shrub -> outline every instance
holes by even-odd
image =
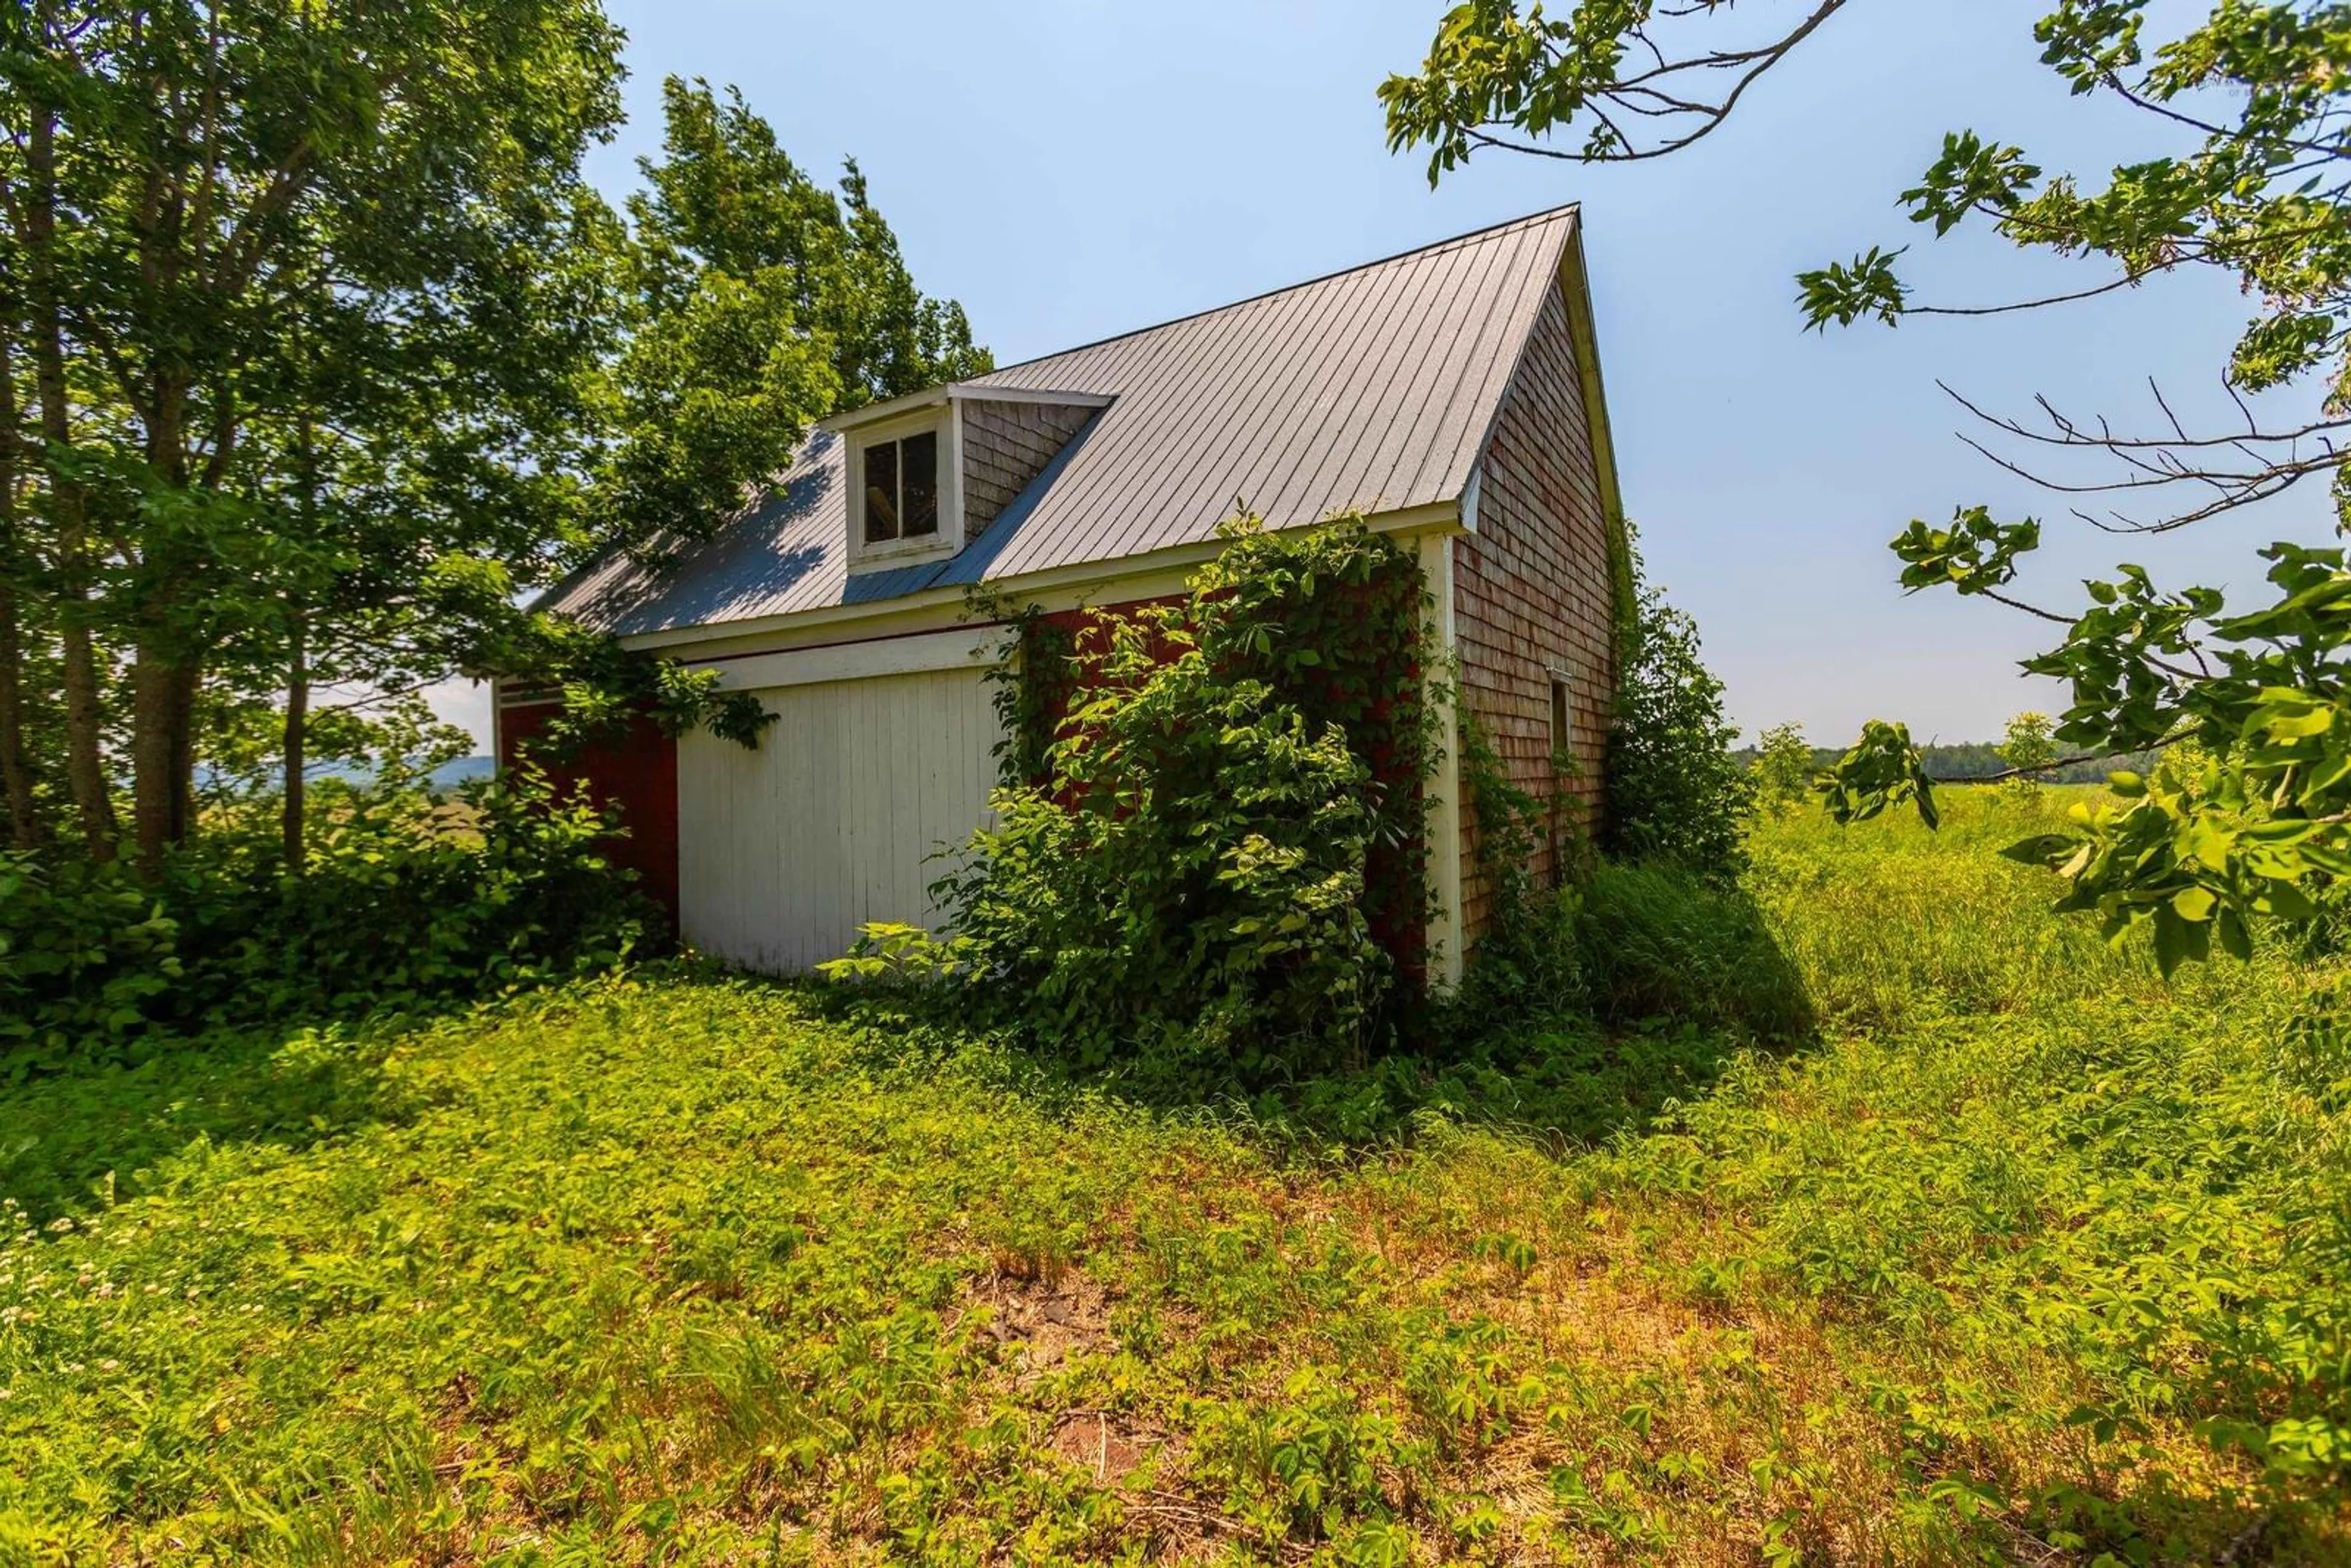
[[[1197,649],[1087,706],[1084,735],[1057,747],[1053,788],[999,790],[993,801],[998,823],[975,836],[971,869],[949,879],[959,952],[998,997],[1014,1005],[1026,1030],[1094,1068],[1142,1052],[1177,1053],[1211,1071],[1226,1063],[1249,1081],[1348,1057],[1388,985],[1392,965],[1374,941],[1362,906],[1370,828],[1364,770],[1332,727],[1317,733],[1260,683],[1220,684]],[[1119,631],[1122,643],[1140,632],[1134,622]]]
[[[1812,750],[1799,725],[1788,723],[1768,727],[1761,733],[1752,770],[1754,789],[1760,806],[1775,818],[1811,800],[1816,769]]]
[[[2037,770],[2022,772],[2004,782],[2003,788],[2011,794],[2029,800],[2038,797],[2043,781],[2038,771],[2048,768],[2057,760],[2058,752],[2053,739],[2053,723],[2046,714],[2029,710],[2011,716],[1998,753],[2009,768]]]
[[[164,915],[161,902],[118,866],[70,861],[52,867],[28,853],[0,852],[0,1061],[26,1055],[36,1048],[57,1051],[81,1040],[100,1047],[144,1033],[181,974],[178,922]]]
[[[1270,1083],[1357,1061],[1417,956],[1425,919],[1418,781],[1429,769],[1434,747],[1422,689],[1423,588],[1412,555],[1352,523],[1273,536],[1245,521],[1227,526],[1225,551],[1195,579],[1184,602],[1090,615],[1077,630],[1029,617],[1021,668],[1001,701],[1012,736],[994,817],[936,889],[955,917],[952,941],[934,946],[903,927],[872,927],[852,957],[825,967],[836,978],[953,975],[978,1003],[1040,1048],[1196,1089]]]
[[[209,1010],[226,1019],[357,1015],[380,1008],[474,996],[614,964],[642,940],[645,911],[630,887],[632,874],[607,859],[601,846],[615,824],[583,797],[557,798],[538,774],[523,774],[501,787],[472,790],[465,811],[435,808],[424,796],[360,797],[315,835],[311,865],[300,878],[273,877],[256,886],[251,925],[194,933],[212,951],[196,960],[206,972],[235,986]]]
[[[1641,580],[1637,554],[1634,555],[1635,613],[1621,632],[1617,698],[1608,750],[1604,849],[1622,859],[1667,862],[1719,883],[1732,881],[1744,864],[1743,834],[1754,810],[1754,782],[1731,749],[1739,733],[1724,715],[1722,683],[1704,665],[1695,620],[1667,602],[1662,589]]]
[[[0,855],[0,1076],[16,1078],[97,1058],[125,1056],[170,1035],[209,1028],[348,1017],[475,997],[611,965],[639,943],[645,925],[627,872],[607,860],[600,846],[614,825],[583,799],[556,800],[536,775],[474,789],[461,803],[440,802],[418,790],[326,789],[305,875],[284,875],[275,835],[256,810],[250,827],[234,816],[172,856],[152,886],[126,865]]]

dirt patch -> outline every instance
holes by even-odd
[[[1080,1271],[1065,1270],[1055,1278],[1016,1278],[998,1271],[973,1283],[957,1317],[986,1312],[976,1333],[1000,1346],[1008,1365],[1034,1375],[1077,1355],[1116,1353],[1118,1344],[1109,1327],[1109,1300],[1101,1287]]]
[[[1164,1435],[1145,1431],[1117,1412],[1102,1410],[1068,1410],[1056,1415],[1048,1447],[1062,1458],[1092,1472],[1098,1485],[1113,1488],[1165,1447]]]

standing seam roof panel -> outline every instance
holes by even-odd
[[[1288,366],[1253,356],[1254,344],[1294,341],[1309,326],[1312,308],[1311,291],[1295,291],[1231,313],[1215,334],[1189,333],[1194,341],[1172,345],[1194,373],[1188,394],[1158,422],[1151,455],[1119,486],[1090,497],[1098,512],[1110,507],[1124,512],[1134,497],[1178,494],[1188,472],[1196,487],[1229,486],[1236,476],[1236,450],[1268,402],[1284,394],[1280,382]],[[1125,516],[1111,515],[1094,518],[1111,538],[1131,553],[1136,539],[1149,531],[1152,518],[1139,507]],[[1236,383],[1245,389],[1246,403],[1221,403],[1217,392]],[[1231,487],[1216,498],[1218,522],[1230,508]]]
[[[1270,352],[1251,359],[1252,344],[1262,341],[1291,348],[1327,336],[1332,325],[1363,310],[1380,286],[1380,275],[1353,274],[1333,290],[1296,290],[1297,313],[1283,319],[1284,331],[1242,340],[1240,362],[1233,371],[1248,386],[1246,403],[1238,405],[1211,460],[1200,465],[1187,486],[1179,470],[1168,489],[1170,509],[1180,515],[1214,510],[1219,521],[1231,512],[1237,499],[1274,521],[1261,483],[1262,446],[1268,410],[1296,405],[1308,397],[1315,365],[1292,352],[1278,359]]]
[[[1212,377],[1205,372],[1217,367],[1228,349],[1235,353],[1248,334],[1253,312],[1237,309],[1186,325],[1200,329],[1187,333],[1146,334],[1134,340],[1135,361],[1121,379],[1123,384],[1150,385],[1169,376],[1175,365],[1190,363],[1201,369],[1185,380],[1175,398],[1153,407],[1147,400],[1131,400],[1123,407],[1114,404],[1104,423],[1118,422],[1109,432],[1138,444],[1146,456],[1164,464],[1179,461],[1179,444],[1170,434],[1190,417],[1191,404],[1207,397]],[[1006,571],[1016,571],[1061,563],[1071,535],[1080,533],[1088,520],[1099,517],[1104,554],[1130,553],[1129,533],[1147,524],[1147,518],[1102,516],[1115,502],[1117,470],[1105,467],[1071,477],[1054,489],[1055,503],[1071,519],[1069,528],[1038,542],[1047,548],[999,563]]]
[[[1362,293],[1360,312],[1340,324],[1337,339],[1351,345],[1345,351],[1325,355],[1313,402],[1314,422],[1294,425],[1265,467],[1269,488],[1257,501],[1268,517],[1295,522],[1328,515],[1330,507],[1307,507],[1320,492],[1295,493],[1290,482],[1315,444],[1311,434],[1318,429],[1346,430],[1371,392],[1372,380],[1364,369],[1379,361],[1380,330],[1388,321],[1411,319],[1413,305],[1425,294],[1435,273],[1434,258],[1425,258],[1421,266],[1379,269],[1374,282]],[[1384,355],[1389,374],[1394,374],[1396,355]]]
[[[1424,354],[1422,340],[1434,334],[1444,318],[1426,307],[1430,303],[1450,303],[1460,297],[1453,286],[1459,268],[1456,255],[1430,258],[1431,265],[1414,279],[1411,292],[1396,302],[1398,319],[1412,336],[1396,344],[1367,375],[1359,377],[1347,420],[1342,422],[1343,439],[1322,444],[1321,459],[1312,465],[1307,494],[1331,495],[1339,489],[1351,468],[1361,476],[1357,489],[1370,491],[1364,500],[1393,494],[1392,487],[1379,480],[1374,471],[1352,463],[1353,455],[1395,423],[1400,388],[1409,384],[1411,368]],[[1301,443],[1301,454],[1311,450],[1311,443]]]
[[[1446,441],[1434,439],[1426,447],[1415,483],[1467,484],[1502,402],[1515,381],[1528,344],[1557,287],[1558,256],[1532,246],[1522,263],[1533,275],[1511,294],[1519,303],[1515,311],[1503,312],[1494,337],[1493,352],[1484,378],[1470,398],[1459,401],[1447,414],[1455,428],[1448,452]],[[1431,473],[1427,465],[1441,461],[1444,465]]]
[[[1534,247],[1520,245],[1506,249],[1497,246],[1484,256],[1480,274],[1470,281],[1469,292],[1484,307],[1475,319],[1456,323],[1456,336],[1436,352],[1443,361],[1456,368],[1449,382],[1432,381],[1424,390],[1407,424],[1388,431],[1363,462],[1366,470],[1394,486],[1400,476],[1408,488],[1416,484],[1425,465],[1426,455],[1437,444],[1452,444],[1444,421],[1467,387],[1482,391],[1496,340],[1508,326],[1508,303],[1495,297],[1495,287],[1515,289],[1523,284],[1525,253]]]

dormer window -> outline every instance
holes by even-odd
[[[868,545],[935,537],[939,531],[939,442],[937,431],[928,430],[897,438],[872,442],[863,446],[863,539]]]
[[[914,410],[847,432],[850,570],[913,564],[951,554],[961,548],[964,537],[956,418],[952,405]]]
[[[989,528],[1112,399],[1108,394],[1050,392],[956,383],[850,412],[824,422],[822,428],[842,440],[848,573],[878,572],[929,564],[952,557]]]

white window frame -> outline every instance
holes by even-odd
[[[845,432],[849,571],[881,570],[948,558],[961,550],[965,537],[962,472],[962,424],[959,409],[952,402]],[[866,539],[865,456],[869,447],[927,433],[937,434],[939,526],[935,534],[871,542]]]

